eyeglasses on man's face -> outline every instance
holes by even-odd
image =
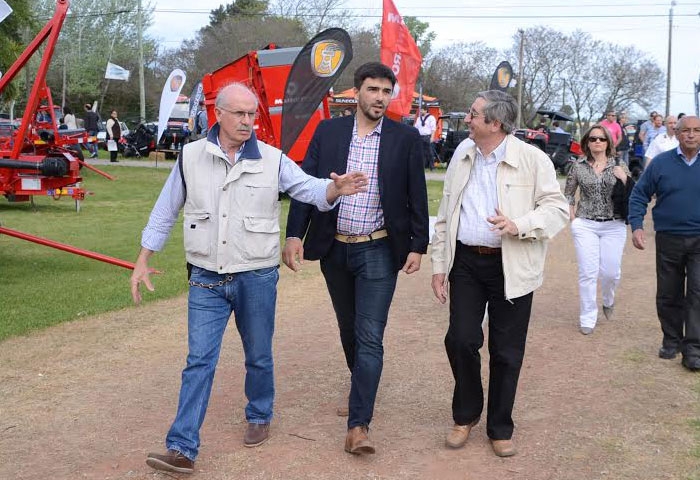
[[[472,108],[470,108],[470,109],[467,113],[467,115],[471,117],[471,119],[479,118],[480,117],[484,115]]]
[[[237,120],[243,120],[247,115],[251,120],[255,120],[257,113],[256,111],[251,112],[245,111],[238,111],[240,110],[235,111],[219,106],[218,109],[222,111],[226,112],[230,114]]]

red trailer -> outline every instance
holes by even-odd
[[[250,52],[229,64],[203,77],[202,82],[209,123],[213,124],[215,119],[214,106],[216,96],[221,88],[233,82],[242,82],[255,91],[259,99],[258,114],[255,124],[256,135],[262,142],[280,148],[282,111],[285,86],[293,63],[301,48],[277,48],[272,44],[264,49]],[[316,127],[321,120],[330,118],[328,98],[326,96],[301,133],[288,155],[299,164],[303,159]]]
[[[82,155],[80,145],[88,141],[88,136],[84,130],[58,130],[58,120],[62,115],[61,109],[53,104],[51,93],[46,84],[46,76],[69,5],[69,0],[57,0],[54,15],[32,41],[21,55],[0,79],[1,93],[46,41],[41,59],[21,122],[17,128],[11,124],[0,125],[0,191],[10,202],[29,201],[36,195],[50,196],[56,199],[66,196],[75,200],[77,211],[85,196],[80,171]]]

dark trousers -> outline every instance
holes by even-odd
[[[656,257],[657,291],[656,299],[657,311],[663,334],[663,346],[667,348],[680,349],[685,358],[700,358],[700,236],[687,237],[656,232]]]
[[[359,426],[368,426],[372,419],[375,400],[383,366],[383,337],[389,310],[397,280],[397,270],[394,266],[389,242],[387,238],[362,243],[346,244],[336,240],[327,256],[321,259],[321,267],[335,311],[347,365],[351,373],[351,386],[349,404],[348,428]]]
[[[453,269],[449,272],[450,294],[450,315],[449,326],[445,339],[445,345],[455,381],[452,407],[454,423],[461,425],[469,424],[480,418],[484,404],[483,388],[481,378],[481,359],[479,351],[484,342],[482,323],[487,303],[489,318],[489,384],[487,418],[487,433],[490,439],[511,439],[513,431],[512,413],[520,371],[523,360],[532,302],[533,293],[510,300],[505,300],[503,268],[501,255],[481,255],[468,249],[458,242]]]
[[[115,162],[117,161],[118,151],[110,151],[110,162]]]
[[[434,170],[435,166],[434,164],[436,155],[432,144],[430,135],[422,135],[421,138],[423,146],[424,156],[424,168],[429,168],[430,170]]]

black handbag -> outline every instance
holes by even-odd
[[[624,184],[620,179],[616,179],[616,183],[613,188],[612,195],[613,212],[614,217],[624,219],[626,224],[628,224],[628,205],[630,196],[635,184],[634,180],[628,175],[627,180]],[[616,166],[619,166],[619,159],[616,159]]]

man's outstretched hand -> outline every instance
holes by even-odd
[[[363,172],[351,172],[341,175],[332,172],[329,177],[334,181],[327,186],[327,200],[329,204],[334,202],[339,196],[348,195],[354,195],[354,194],[367,191],[368,178]]]

